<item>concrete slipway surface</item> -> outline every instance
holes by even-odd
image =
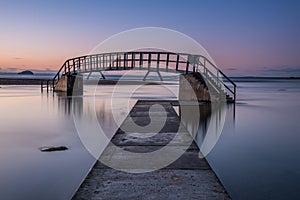
[[[199,158],[199,149],[191,136],[184,127],[179,127],[180,119],[173,107],[172,102],[164,101],[138,101],[112,139],[110,144],[106,148],[99,159],[103,162],[97,161],[96,163],[72,199],[165,199],[230,199],[228,194],[207,162],[205,158]],[[156,134],[149,137],[138,137],[138,133],[147,136],[148,132],[140,133],[126,131],[122,131],[122,126],[126,126],[130,121],[130,116],[136,124],[143,126],[149,124],[150,120],[148,112],[149,107],[154,104],[161,104],[167,113],[167,120],[162,129]],[[136,168],[132,170],[132,157],[124,154],[124,150],[143,156],[143,153],[152,153],[168,145],[176,151],[181,148],[187,148],[185,152],[175,161],[168,165],[158,170],[154,170],[160,160],[169,159],[164,155],[154,158],[158,160],[146,162],[138,159],[134,160]],[[129,173],[130,169],[134,172],[140,171],[146,171],[148,167],[150,172],[142,173]],[[162,116],[160,112],[155,113],[155,120],[159,120]],[[107,166],[118,166],[124,170],[117,170]],[[170,140],[173,140],[171,145]]]

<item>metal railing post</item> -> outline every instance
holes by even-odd
[[[149,53],[148,56],[148,72],[150,70],[151,66],[151,53]]]
[[[75,60],[74,59],[72,60],[73,66],[73,73],[75,73]]]
[[[140,58],[139,63],[139,67],[141,70],[143,63],[143,53],[141,51],[140,55],[139,60]]]
[[[158,53],[157,56],[157,70],[159,70],[160,57],[160,53]]]
[[[236,102],[236,85],[234,85],[234,102]]]
[[[176,65],[176,71],[178,71],[179,61],[179,57],[180,59],[179,54],[177,54]]]
[[[169,55],[171,54],[167,53],[167,57],[166,60],[167,58],[166,63],[166,71],[168,71],[169,63]]]
[[[134,68],[135,66],[135,53],[132,53],[131,58],[132,59],[131,64],[131,68]]]

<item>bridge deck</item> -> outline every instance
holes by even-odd
[[[168,166],[152,172],[136,174],[119,171],[106,166],[98,161],[93,168],[72,199],[229,199],[229,196],[205,159],[199,159],[198,154],[199,150],[194,141],[185,153],[177,160]],[[173,108],[171,103],[165,101],[159,103],[164,107],[167,112],[167,122],[161,131],[153,137],[145,138],[136,138],[129,135],[129,133],[125,133],[119,129],[116,133],[111,142],[122,149],[129,151],[142,153],[154,151],[168,144],[170,140],[174,137],[179,127],[180,119]],[[149,117],[146,111],[154,102],[139,101],[131,111],[130,115],[138,125],[146,124]],[[120,151],[111,152],[111,147],[109,144],[102,155],[102,159],[116,159],[121,163],[126,163],[126,159]],[[175,144],[174,148],[180,148],[180,145],[190,137],[186,130],[180,130],[181,135],[179,141]],[[127,119],[125,119],[124,123],[126,124]]]
[[[57,72],[52,81],[53,89],[57,90],[56,86],[58,86],[61,78],[66,75],[75,75],[79,73],[86,73],[116,70],[142,70],[162,72],[168,72],[186,74],[198,72],[202,74],[208,84],[216,86],[218,93],[225,93],[232,98],[234,103],[236,99],[236,84],[228,77],[211,61],[207,58],[201,55],[195,55],[184,53],[165,52],[143,51],[139,51],[137,52],[114,52],[81,56],[79,57],[68,59]],[[72,90],[71,86],[69,89]]]

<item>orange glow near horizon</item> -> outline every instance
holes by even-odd
[[[88,54],[83,51],[76,49],[78,50],[69,49],[68,53],[64,48],[59,50],[55,50],[51,51],[50,49],[46,50],[40,49],[42,50],[37,50],[33,51],[29,45],[26,49],[30,49],[27,52],[19,49],[19,51],[15,53],[7,52],[0,54],[0,71],[12,71],[29,69],[30,70],[56,70],[60,68],[67,59],[78,56]],[[86,49],[85,47],[81,49]]]
[[[82,1],[36,1],[36,2],[16,0],[17,1],[0,1],[0,72],[13,71],[25,69],[38,70],[58,70],[67,59],[88,54],[97,45],[109,37],[120,32],[139,27],[160,27],[172,29],[186,34],[201,44],[208,52],[214,60],[218,67],[231,75],[237,75],[246,76],[250,75],[289,76],[300,76],[300,65],[299,54],[300,50],[299,1],[292,2],[280,1],[275,4],[259,1],[213,2],[191,1],[187,3],[183,1],[175,3],[171,1],[154,1],[148,2],[138,1],[134,3],[119,1],[117,6],[115,1],[93,1],[89,3]],[[183,14],[182,10],[190,10]]]

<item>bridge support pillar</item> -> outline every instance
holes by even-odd
[[[206,86],[205,83],[193,76],[193,74],[184,74],[180,75],[179,90],[179,100],[182,101],[194,101],[196,100],[201,101],[205,101],[209,102],[210,100],[210,95]]]
[[[74,74],[70,75],[67,75],[67,95],[70,96],[79,96],[83,95],[83,76],[80,74]]]
[[[83,76],[80,74],[68,74],[62,76],[59,81],[56,85],[54,89],[54,91],[62,92],[66,92],[68,96],[76,96],[80,95],[80,97],[83,93]]]

